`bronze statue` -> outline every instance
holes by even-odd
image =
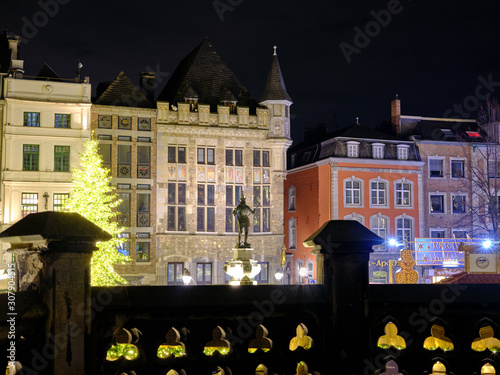
[[[233,215],[235,215],[237,220],[238,230],[238,242],[236,247],[244,247],[242,248],[250,247],[250,245],[247,241],[248,237],[248,232],[250,224],[249,214],[254,214],[256,210],[252,210],[246,203],[243,193],[240,199],[240,202],[237,207],[233,211]],[[242,245],[241,241],[241,234],[244,229],[244,241]]]

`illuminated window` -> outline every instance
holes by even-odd
[[[429,158],[429,177],[442,177],[444,176],[443,165],[443,159],[441,158]]]
[[[354,178],[344,180],[344,201],[346,206],[361,206],[361,188],[362,186],[361,181]]]
[[[226,211],[225,232],[237,232],[237,225],[233,211],[234,207],[238,205],[240,201],[242,195],[242,191],[243,187],[238,185],[226,185]]]
[[[261,270],[254,278],[254,280],[258,282],[258,284],[267,284],[268,282],[268,262],[259,262],[257,263],[261,266]]]
[[[70,169],[70,146],[54,146],[54,171],[59,172],[68,172]]]
[[[118,176],[116,177],[131,177],[131,146],[129,145],[125,145],[119,144],[118,147]]]
[[[451,160],[451,177],[454,178],[464,178],[465,176],[465,161],[463,160]]]
[[[412,238],[413,228],[413,219],[409,217],[405,216],[404,217],[400,217],[396,218],[396,239],[398,243],[404,243],[405,241],[409,242]]]
[[[102,159],[102,165],[104,168],[111,169],[111,149],[112,145],[110,144],[106,144],[100,143],[98,147],[98,152]]]
[[[137,146],[137,177],[140,178],[149,178],[151,177],[150,168],[150,153],[151,148],[148,146]]]
[[[151,194],[137,194],[137,227],[146,227],[150,226],[150,200]]]
[[[405,207],[412,207],[412,183],[409,181],[403,179],[395,182],[395,203],[396,207],[400,208]]]
[[[347,144],[347,156],[350,157],[356,158],[359,157],[359,142],[352,141],[348,141]]]
[[[71,115],[69,114],[55,114],[55,125],[54,123],[55,128],[70,128],[71,126]]]
[[[150,260],[150,242],[137,242],[136,245],[136,262],[149,262]]]
[[[69,194],[65,193],[54,193],[53,196],[53,210],[56,211],[66,211],[68,210],[64,208],[66,200],[69,198]]]
[[[206,232],[215,232],[215,185],[211,184],[198,184],[197,187],[197,231]]]
[[[184,284],[182,278],[184,267],[184,263],[182,262],[169,262],[167,266],[167,281],[169,285],[182,285]]]
[[[130,193],[117,193],[117,196],[120,201],[119,205],[117,207],[118,214],[117,217],[117,221],[120,226],[126,226],[126,227],[130,226]]]
[[[452,195],[452,213],[465,213],[466,211],[466,196],[464,195]]]
[[[197,151],[197,163],[200,164],[207,164],[211,165],[215,164],[215,149],[211,148],[198,148]]]
[[[385,206],[387,203],[386,197],[387,195],[387,183],[381,180],[370,180],[370,206]]]
[[[441,229],[431,229],[430,232],[430,237],[433,238],[445,238],[445,231]]]
[[[40,113],[38,112],[24,112],[24,119],[23,126],[35,127],[39,127],[40,125]]]
[[[435,214],[436,213],[443,213],[445,212],[444,201],[444,194],[431,194],[430,197],[430,212]]]
[[[397,145],[397,159],[400,160],[407,160],[408,158],[409,145]]]
[[[123,255],[128,256],[130,255],[130,243],[129,241],[130,237],[130,233],[121,233],[117,235],[117,238],[123,239],[123,242],[117,245],[117,251]]]
[[[376,234],[380,237],[384,239],[384,243],[381,245],[376,246],[375,249],[380,251],[386,249],[385,246],[385,242],[387,238],[387,234],[389,230],[389,221],[388,217],[380,215],[375,215],[370,218],[370,230]]]
[[[258,185],[254,185],[253,190],[254,197],[253,204],[255,212],[253,216],[253,232],[270,232],[270,206],[271,202],[270,197],[270,185],[264,185],[262,186]]]
[[[296,209],[296,188],[293,186],[289,188],[288,193],[288,210],[291,211],[295,211]]]
[[[22,193],[22,209],[21,207],[22,218],[23,218],[32,213],[37,213],[38,211],[38,194],[36,193]]]
[[[138,130],[141,131],[150,131],[151,129],[151,118],[138,117]]]
[[[178,182],[169,182],[167,186],[167,231],[186,231],[186,183]]]
[[[212,284],[212,263],[197,263],[196,280],[196,284],[199,285],[207,285]]]
[[[291,250],[295,250],[296,248],[296,220],[293,218],[291,218],[288,222],[288,231],[289,249]]]
[[[384,147],[385,145],[381,143],[376,143],[372,144],[372,154],[373,158],[377,158],[380,159],[384,158]]]

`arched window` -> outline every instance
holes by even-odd
[[[412,241],[413,235],[413,218],[407,215],[403,215],[396,218],[396,238],[398,243],[403,243],[406,241]]]
[[[370,217],[370,230],[386,241],[387,239],[387,234],[389,231],[389,217],[379,214]],[[375,247],[376,250],[382,251],[386,249],[385,241],[383,244]]]
[[[296,236],[296,220],[293,218],[291,218],[288,223],[288,231],[289,249],[295,250],[296,248],[297,239]]]
[[[296,188],[293,186],[291,186],[288,190],[288,210],[291,211],[295,211],[296,209]]]

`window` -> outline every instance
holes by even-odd
[[[199,285],[207,285],[212,284],[212,263],[197,263],[196,272],[196,284]]]
[[[99,140],[104,140],[111,141],[112,139],[112,135],[103,134],[99,134],[98,137]]]
[[[463,160],[451,160],[451,177],[454,178],[464,178],[465,176],[465,161]]]
[[[465,195],[452,195],[452,213],[465,213],[466,211],[466,206],[465,208],[466,203],[466,199]]]
[[[253,166],[261,166],[260,151],[258,150],[254,150],[253,153]]]
[[[119,135],[118,137],[118,141],[129,142],[133,141],[132,140],[132,137],[130,136]]]
[[[133,119],[129,116],[118,116],[118,129],[131,130],[132,120]]]
[[[352,141],[348,141],[347,144],[347,156],[350,157],[359,157],[359,142]]]
[[[130,193],[117,193],[117,196],[120,201],[119,205],[117,207],[118,214],[117,217],[117,221],[120,226],[124,226],[129,227],[130,225]]]
[[[99,145],[98,152],[102,159],[102,165],[104,168],[111,169],[111,149],[112,145],[110,144],[106,144],[100,143]]]
[[[399,181],[396,181],[395,186],[396,193],[395,196],[396,202],[396,207],[412,207],[412,186],[411,182],[403,180]]]
[[[226,213],[225,232],[237,232],[237,223],[233,214],[233,208],[239,204],[242,193],[242,186],[236,185],[226,185]]]
[[[288,189],[288,210],[291,211],[295,211],[296,209],[296,188],[293,186]]]
[[[150,226],[150,194],[137,194],[137,227],[146,227]]]
[[[21,210],[22,218],[23,218],[32,213],[37,213],[38,211],[38,194],[36,193],[22,193],[22,206]]]
[[[430,238],[445,238],[445,231],[441,229],[431,229],[430,232]]]
[[[375,143],[373,144],[372,145],[372,152],[373,158],[377,158],[380,159],[384,158],[384,144],[380,143]]]
[[[128,256],[130,255],[130,244],[129,240],[130,236],[130,233],[121,233],[117,235],[117,238],[122,239],[123,239],[123,242],[117,245],[117,251],[123,255]]]
[[[64,207],[67,199],[69,198],[69,194],[65,193],[54,193],[53,196],[53,210],[58,212],[63,211],[68,211]]]
[[[348,205],[361,205],[361,181],[353,179],[345,180],[344,184],[345,200],[345,204]]]
[[[500,177],[500,164],[498,161],[494,160],[490,160],[489,162],[488,160],[488,177],[491,178],[496,178]]]
[[[118,148],[118,173],[117,177],[131,177],[131,146],[129,145],[120,145],[119,143]]]
[[[215,232],[215,207],[213,207],[215,204],[215,185],[211,184],[198,184],[197,187],[197,231],[208,232]]]
[[[352,212],[354,213],[344,216],[344,220],[354,220],[359,222],[359,223],[364,225],[364,222],[365,220],[363,216],[356,213],[356,212]]]
[[[444,213],[445,208],[444,207],[444,195],[442,194],[431,194],[430,197],[430,209],[431,213]]]
[[[137,137],[137,142],[151,143],[151,137]]]
[[[214,163],[215,165],[215,150],[212,148],[207,148],[207,164],[213,165]]]
[[[370,205],[373,206],[385,206],[387,203],[386,199],[387,191],[387,183],[383,181],[379,180],[373,180],[371,181],[370,182]]]
[[[38,127],[40,126],[40,113],[38,112],[24,112],[24,119],[23,126]]]
[[[70,146],[54,146],[54,171],[64,172],[68,172],[70,169]]]
[[[408,151],[410,146],[408,145],[397,145],[397,159],[400,160],[407,160],[408,158]]]
[[[112,116],[110,115],[99,115],[98,118],[98,127],[101,128],[111,129],[112,127]]]
[[[429,176],[432,177],[442,177],[444,176],[443,167],[443,159],[429,159]]]
[[[203,148],[198,148],[197,151],[197,163],[200,164],[205,164],[205,149]]]
[[[151,129],[151,118],[138,117],[138,130],[141,131],[150,131]]]
[[[456,238],[467,238],[467,232],[464,230],[455,230],[454,228],[453,232],[453,236]]]
[[[177,183],[173,182],[168,182],[167,203],[167,231],[186,231],[186,184],[181,182]]]
[[[23,145],[23,171],[38,171],[39,169],[39,145]]]
[[[186,161],[186,148],[184,147],[179,147],[169,146],[168,149],[168,162],[171,163],[185,163]]]
[[[389,222],[388,217],[380,215],[375,215],[370,218],[370,230],[376,234],[380,237],[384,239],[384,244],[380,245],[378,245],[375,249],[380,251],[386,249],[385,244],[386,238],[387,240],[388,226]]]
[[[262,151],[262,166],[265,167],[270,167],[270,155],[269,151]]]
[[[309,260],[306,261],[307,276],[311,281],[314,277],[314,265],[313,261]]]
[[[169,262],[167,266],[167,283],[170,285],[183,285],[183,282],[182,278],[184,267],[184,263],[182,262]]]
[[[297,241],[296,236],[296,220],[292,217],[288,222],[288,235],[289,249],[291,250],[295,250]]]
[[[150,242],[137,242],[136,245],[136,262],[149,262],[150,260]]]
[[[261,270],[254,278],[254,280],[257,281],[258,284],[264,284],[268,283],[268,262],[259,262],[257,263],[261,266]]]
[[[151,177],[150,168],[150,152],[151,148],[148,146],[137,146],[137,178],[149,178]]]
[[[55,114],[55,125],[54,123],[55,128],[70,128],[71,126],[71,115],[69,114]]]
[[[412,218],[411,218],[405,216],[396,218],[396,239],[398,243],[403,243],[412,241],[412,234],[413,222]]]
[[[215,164],[215,149],[211,148],[206,148],[208,149],[202,148],[198,148],[197,151],[197,163],[200,164],[207,164],[211,165]]]
[[[253,232],[270,232],[270,186],[268,185],[258,186],[260,185],[254,185],[253,189],[254,199],[253,204],[255,212],[253,216]]]
[[[243,165],[242,160],[242,150],[238,150],[226,149],[226,165],[229,166],[233,166],[233,165],[237,166],[241,166]]]

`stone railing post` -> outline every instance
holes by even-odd
[[[23,255],[23,260],[37,255],[42,268],[31,282],[32,288],[37,289],[48,311],[48,316],[45,328],[45,352],[54,353],[45,358],[48,364],[42,373],[61,375],[86,375],[86,336],[90,335],[91,311],[90,284],[90,265],[92,253],[96,248],[96,242],[112,239],[110,235],[77,213],[51,212],[44,212],[29,215],[10,227],[0,234],[0,240],[11,244],[10,251]],[[26,289],[31,285],[19,285]],[[22,270],[27,267],[17,267]],[[20,280],[24,275],[19,275]]]
[[[383,239],[376,235],[357,221],[349,220],[333,220],[326,223],[321,227],[304,242],[304,246],[313,247],[313,252],[320,255],[317,261],[323,263],[318,266],[318,281],[325,285],[325,289],[328,294],[332,318],[332,325],[325,342],[327,346],[325,352],[333,355],[332,363],[339,374],[362,374],[365,360],[369,357],[370,337],[368,318],[369,255],[372,251],[373,246],[383,243]]]

